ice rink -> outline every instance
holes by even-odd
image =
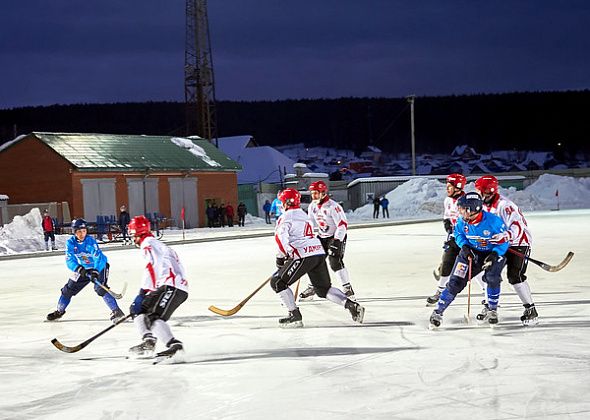
[[[359,302],[366,307],[365,324],[354,324],[345,309],[325,300],[300,303],[305,329],[279,330],[276,320],[287,313],[268,285],[234,316],[225,319],[206,310],[210,304],[226,309],[233,307],[274,272],[275,241],[268,237],[175,246],[189,274],[191,295],[170,320],[174,334],[186,344],[186,364],[153,366],[149,361],[126,360],[127,349],[141,340],[132,323],[121,324],[76,354],[65,354],[49,343],[54,336],[67,345],[76,345],[109,325],[107,307],[89,287],[74,298],[61,322],[43,322],[47,313],[53,310],[67,275],[63,256],[0,261],[0,419],[8,419],[348,419],[590,419],[590,281],[590,209],[527,214],[534,237],[533,258],[557,265],[570,250],[576,252],[573,261],[559,273],[549,273],[530,263],[527,273],[540,316],[539,326],[521,327],[522,306],[507,282],[503,282],[499,309],[500,323],[496,328],[462,323],[467,309],[466,289],[446,311],[442,327],[435,332],[427,329],[431,308],[425,306],[425,298],[436,289],[432,271],[440,259],[444,231],[441,222],[350,230],[345,259]],[[111,263],[110,286],[118,292],[126,281],[130,285],[121,305],[126,313],[138,287],[142,264],[138,249],[105,251]],[[479,309],[480,295],[472,285],[472,317]]]

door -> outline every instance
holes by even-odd
[[[84,214],[84,218],[89,222],[95,222],[98,216],[108,216],[109,218],[118,214],[116,210],[115,187],[115,179],[82,179]]]
[[[199,226],[197,191],[198,186],[196,178],[169,178],[171,206],[171,216],[176,222],[176,226],[182,227],[182,210],[184,207],[184,212],[185,228],[195,228]]]
[[[152,220],[153,213],[159,213],[159,207],[158,178],[135,178],[133,179],[127,179],[129,204],[128,207],[131,218],[138,215],[145,215]]]

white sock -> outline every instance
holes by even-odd
[[[139,332],[141,337],[142,337],[147,334],[151,334],[151,330],[148,327],[148,322],[147,317],[145,314],[141,314],[137,316],[136,316],[133,321]]]
[[[487,285],[483,280],[484,271],[483,271],[473,278],[478,284],[482,291],[484,299],[487,301]]]
[[[438,289],[442,291],[446,286],[449,280],[449,277],[451,276],[441,276],[439,280],[438,287]]]
[[[293,311],[297,308],[292,290],[290,288],[286,288],[286,289],[279,292],[278,293],[279,296],[283,304],[289,311]]]
[[[345,294],[339,289],[331,286],[327,293],[326,298],[326,299],[331,301],[342,306],[344,306],[347,300],[347,298]]]
[[[346,268],[342,268],[342,269],[335,272],[335,275],[340,281],[343,286],[345,285],[349,285],[350,284],[350,280],[348,272]]]
[[[524,281],[525,282],[518,283],[513,285],[513,287],[520,299],[523,304],[534,304],[534,303],[528,282]]]
[[[154,334],[161,342],[165,344],[170,342],[174,338],[170,328],[168,324],[162,320],[158,319],[153,321],[152,328]]]

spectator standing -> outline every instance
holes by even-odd
[[[388,209],[389,201],[385,196],[381,199],[380,204],[382,208],[382,214],[383,218],[389,218],[389,213]]]
[[[233,227],[234,215],[234,210],[233,206],[229,203],[228,204],[225,208],[226,210],[227,223],[229,227]]]
[[[275,198],[271,204],[270,215],[275,217],[275,222],[276,222],[283,212],[283,205],[279,197],[282,191],[280,189],[277,194],[277,198]]]
[[[128,242],[131,246],[131,242],[132,244],[131,238],[127,235],[128,225],[130,221],[130,216],[127,210],[125,205],[120,206],[120,212],[118,222],[122,234],[123,240],[123,245],[127,245]]]
[[[44,210],[42,221],[41,223],[44,235],[45,249],[47,251],[49,251],[49,240],[51,240],[51,250],[57,250],[55,243],[55,225],[54,221],[49,214],[48,210]]]
[[[375,196],[375,197],[373,200],[374,209],[373,214],[373,218],[376,219],[379,217],[380,202],[380,198],[379,196]]]
[[[263,206],[263,210],[265,214],[265,220],[267,224],[271,224],[270,209],[271,211],[271,204],[269,200],[266,200],[264,205]]]
[[[219,215],[220,225],[221,227],[225,227],[226,223],[226,208],[224,203],[220,203],[222,204],[219,207]]]
[[[214,227],[215,223],[216,212],[212,205],[211,204],[207,204],[206,214],[208,223],[208,227],[210,228]]]
[[[247,214],[247,210],[246,205],[242,202],[240,202],[237,208],[238,220],[238,226],[240,226],[244,227],[245,219],[245,215]]]

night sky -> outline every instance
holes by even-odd
[[[401,97],[412,93],[421,96],[522,91],[577,90],[590,88],[590,1],[576,1],[380,0],[209,0],[209,20],[215,70],[217,100],[247,100],[299,98],[376,97]],[[185,0],[102,0],[98,1],[32,0],[28,1],[3,1],[0,10],[0,109],[35,105],[145,101],[183,101],[185,10]]]

